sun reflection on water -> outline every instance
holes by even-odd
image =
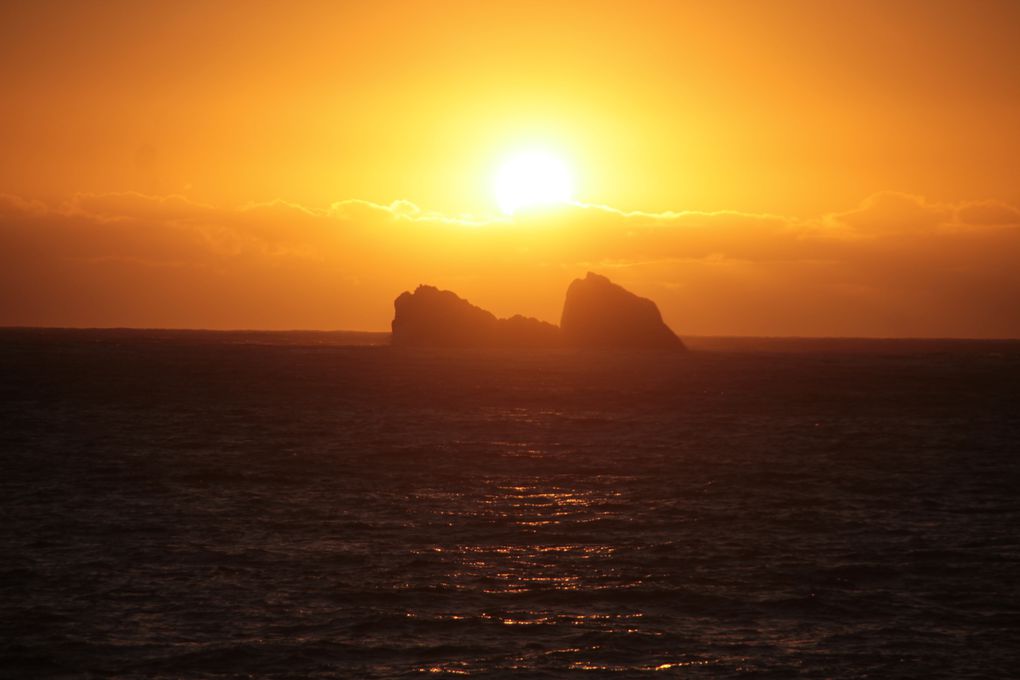
[[[549,658],[548,663],[565,670],[603,672],[636,671],[645,672],[677,671],[692,661],[654,655],[640,663],[608,663],[599,659],[612,652],[609,635],[643,639],[646,645],[660,639],[663,634],[639,607],[613,605],[615,594],[606,599],[592,598],[597,592],[617,593],[642,587],[645,573],[625,573],[626,558],[620,559],[621,543],[602,541],[598,522],[611,522],[615,528],[627,524],[626,502],[613,480],[587,478],[574,483],[563,477],[548,479],[535,476],[522,479],[489,478],[484,485],[454,493],[420,490],[416,493],[424,509],[444,524],[457,529],[455,536],[468,541],[440,541],[420,547],[417,554],[441,570],[440,582],[447,592],[465,593],[465,599],[447,610],[415,614],[415,618],[453,626],[495,626],[505,630],[519,630],[515,635],[537,635],[565,642],[572,636],[586,645],[555,645],[535,654]],[[455,675],[473,674],[478,669],[463,664],[434,662],[419,668],[420,672]],[[502,668],[534,668],[536,657],[499,660]],[[482,593],[489,599],[477,609],[469,598],[471,593]],[[499,543],[488,541],[499,535]],[[590,596],[576,600],[582,592]]]

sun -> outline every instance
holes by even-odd
[[[494,177],[493,187],[496,200],[504,214],[511,215],[522,209],[565,203],[572,200],[574,191],[573,177],[566,163],[556,155],[542,150],[530,150],[517,153],[507,158],[499,167]]]

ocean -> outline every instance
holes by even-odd
[[[1020,667],[1020,341],[820,340],[686,338],[690,353],[422,350],[390,348],[383,334],[0,329],[0,678],[408,678],[412,677],[1017,678]]]

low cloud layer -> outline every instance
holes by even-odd
[[[1000,202],[935,203],[913,195],[889,192],[873,195],[854,208],[809,219],[727,212],[628,213],[589,204],[492,221],[443,216],[400,201],[387,206],[348,200],[320,210],[282,202],[227,209],[195,203],[181,197],[154,197],[137,194],[80,195],[59,206],[0,195],[0,325],[385,329],[391,317],[394,296],[423,282],[450,288],[501,315],[524,313],[557,322],[563,292],[571,279],[593,269],[658,302],[668,323],[681,334],[1020,337],[1020,209]]]

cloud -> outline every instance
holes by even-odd
[[[910,233],[932,232],[955,216],[951,207],[926,202],[922,197],[908,194],[893,192],[880,192],[869,197],[858,207],[849,211],[828,216],[828,223],[845,228],[848,235],[863,236]]]
[[[296,328],[386,328],[394,296],[424,281],[451,288],[503,316],[519,312],[556,322],[566,283],[592,268],[659,302],[666,319],[682,333],[776,335],[915,335],[1020,337],[1020,278],[1013,261],[1020,250],[1020,209],[1001,202],[936,203],[910,194],[885,192],[869,197],[853,209],[803,220],[774,215],[731,212],[628,212],[587,204],[491,220],[441,215],[400,200],[387,206],[349,199],[320,210],[281,201],[227,209],[198,203],[179,196],[156,197],[132,193],[79,195],[57,205],[0,195],[0,323],[10,325],[117,325]]]
[[[957,208],[956,215],[957,219],[964,224],[975,225],[1004,226],[1020,224],[1020,209],[1004,203],[995,201],[983,201],[963,204]]]

